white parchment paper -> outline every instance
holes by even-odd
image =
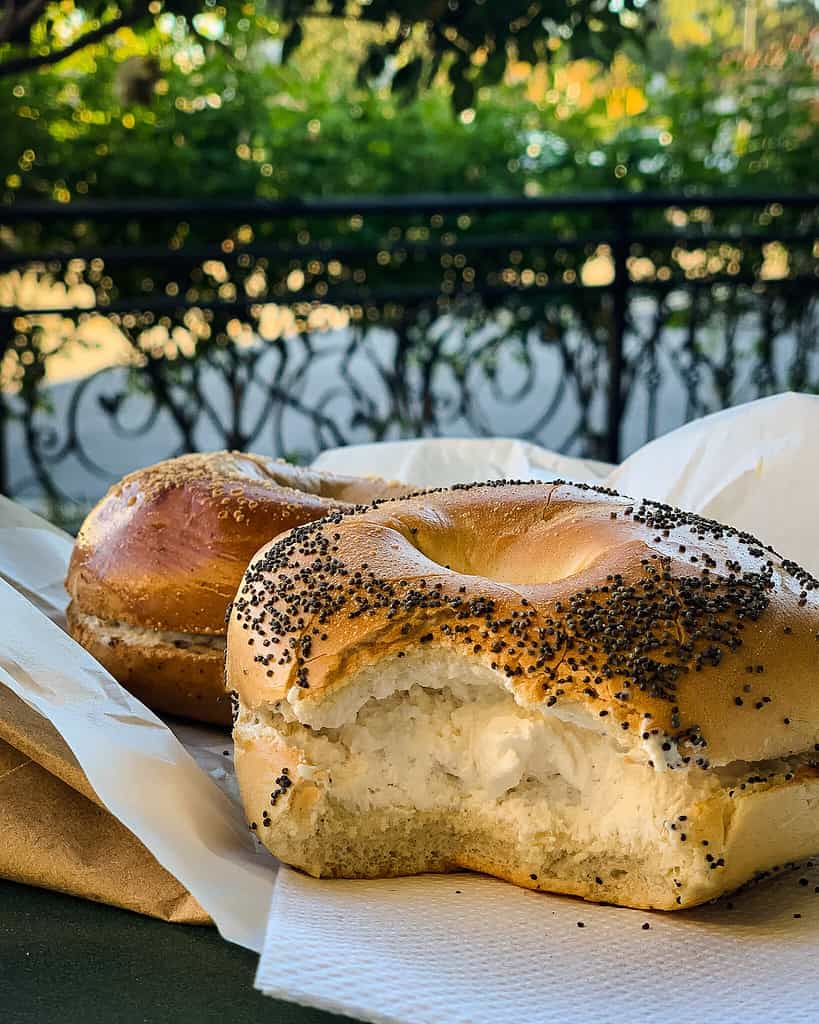
[[[587,483],[601,483],[613,469],[611,465],[586,459],[571,458],[524,441],[504,438],[479,439],[430,438],[426,439],[367,444],[330,449],[321,454],[314,462],[315,467],[329,471],[357,475],[377,475],[431,488],[491,479],[550,480],[560,478]]]
[[[71,553],[72,539],[22,508],[0,498],[0,685],[5,685],[53,723],[73,751],[100,800],[152,851],[161,864],[179,879],[209,912],[225,938],[255,950],[260,950],[278,863],[247,833],[233,773],[231,739],[228,731],[173,722],[169,727],[120,686],[107,672],[63,631],[66,596],[62,583]]]
[[[789,393],[764,399],[696,420],[640,448],[607,477],[606,484],[628,495],[653,498],[746,530],[819,576],[819,396]]]

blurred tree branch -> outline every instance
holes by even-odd
[[[607,63],[627,41],[639,46],[654,23],[659,0],[622,0],[616,5],[588,0],[504,0],[504,4],[466,0],[370,0],[365,4],[338,0],[267,0],[267,8],[283,25],[282,61],[286,60],[303,42],[305,24],[310,18],[357,19],[382,28],[381,38],[370,46],[358,69],[361,84],[378,77],[389,66],[393,91],[403,99],[413,99],[443,66],[452,87],[452,103],[457,111],[473,105],[479,88],[498,84],[510,59],[535,64],[548,62],[557,47],[576,58],[589,57]],[[193,26],[196,16],[211,10],[202,0],[169,0],[161,5],[135,0],[111,19],[111,3],[89,2],[76,7],[94,27],[65,45],[46,48],[38,38],[54,39],[54,15],[47,0],[5,0],[0,10],[0,78],[56,64],[75,53],[114,34],[118,29],[143,22],[147,29],[159,13],[181,15]]]
[[[121,28],[132,26],[148,16],[148,4],[140,0],[129,10],[89,31],[82,34],[71,43],[47,52],[0,60],[0,77],[5,77],[56,64],[77,52],[108,37]],[[22,34],[27,34],[43,14],[48,4],[47,0],[32,0],[27,4],[18,4],[13,0],[4,4],[3,18],[0,22],[0,44],[7,42],[17,42]]]

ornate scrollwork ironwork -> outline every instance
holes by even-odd
[[[819,203],[777,201],[788,246],[750,231],[771,201],[759,198],[744,208],[700,199],[700,227],[691,234],[657,229],[668,209],[685,199],[623,203],[608,230],[591,222],[603,207],[587,199],[535,204],[522,238],[520,204],[482,201],[480,216],[464,198],[422,203],[397,219],[388,202],[361,216],[355,203],[322,219],[320,210],[231,209],[231,222],[178,233],[179,215],[167,208],[151,229],[137,226],[133,248],[112,248],[110,220],[85,225],[83,251],[68,246],[61,257],[3,256],[4,263],[85,289],[85,309],[0,308],[5,391],[2,397],[8,492],[44,500],[51,515],[69,522],[128,468],[187,450],[215,447],[255,448],[304,461],[329,446],[410,436],[500,434],[523,437],[566,452],[610,458],[694,416],[777,390],[819,390],[817,277],[811,249]],[[121,353],[116,361],[69,383],[49,383],[50,362],[103,313]],[[623,415],[611,436],[612,400]],[[612,380],[612,351],[619,352],[621,372]],[[575,213],[573,234],[566,233],[568,207]],[[617,301],[627,314],[618,330]],[[57,327],[61,343],[46,338]],[[748,241],[736,229],[748,223]],[[165,248],[144,245],[160,237]]]

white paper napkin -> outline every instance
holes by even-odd
[[[588,904],[578,900],[532,892],[476,875],[423,876],[374,882],[316,881],[284,867],[277,881],[268,933],[255,984],[268,994],[381,1024],[628,1024],[694,1021],[721,1024],[816,1024],[819,1001],[819,976],[813,966],[819,945],[819,870],[813,868],[761,885],[709,906],[675,914],[653,913]]]

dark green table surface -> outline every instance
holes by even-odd
[[[253,1021],[277,1024],[349,1024],[349,1020],[264,997],[252,988],[257,956],[222,940],[215,929],[167,924],[105,906],[0,880],[0,1021],[4,1024],[180,1024],[216,1021],[241,1024]]]

